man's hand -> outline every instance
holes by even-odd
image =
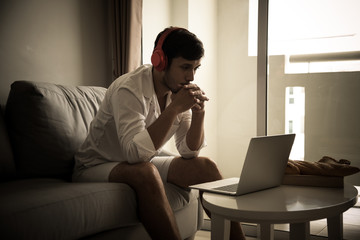
[[[190,149],[194,151],[199,149],[202,144],[204,140],[204,117],[205,115],[204,102],[209,100],[205,95],[204,91],[201,90],[197,85],[193,84],[183,86],[185,90],[189,91],[194,100],[194,103],[191,108],[193,114],[192,115],[192,119],[190,127],[186,137],[187,145]]]
[[[195,85],[198,89],[193,92],[194,95],[196,99],[196,104],[191,108],[193,113],[200,112],[204,112],[205,105],[205,101],[209,101],[209,97],[208,99],[205,95],[205,92],[203,91]]]
[[[173,95],[172,103],[175,108],[178,109],[179,113],[185,111],[191,108],[193,112],[204,112],[204,102],[209,100],[205,95],[204,91],[203,91],[195,84],[187,84],[189,85],[184,85],[182,89],[180,89],[178,93],[174,94]]]

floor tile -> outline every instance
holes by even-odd
[[[289,231],[290,227],[290,225],[288,224],[275,224],[274,229],[276,230],[285,231]]]
[[[211,237],[210,231],[199,231],[196,233],[195,240],[209,240]]]
[[[322,220],[312,221],[310,223],[310,234],[312,235],[316,235],[325,236],[323,235],[319,234],[323,232],[323,231],[327,226],[327,220],[325,219],[320,219]],[[327,235],[328,234],[324,235],[327,236]]]
[[[352,208],[347,211],[343,214],[343,223],[346,224],[350,224],[359,225],[360,227],[360,208],[355,207],[357,208]]]
[[[360,238],[360,225],[356,225],[344,224],[344,231],[343,235],[344,239],[349,240],[359,240]],[[357,217],[360,218],[360,215]]]

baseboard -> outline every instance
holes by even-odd
[[[211,231],[211,220],[209,219],[204,219],[202,228],[200,229],[206,231]]]

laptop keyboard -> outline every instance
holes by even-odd
[[[233,184],[219,187],[215,188],[214,189],[227,192],[235,192],[237,191],[238,183],[234,184]]]

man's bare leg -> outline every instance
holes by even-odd
[[[178,157],[174,158],[170,165],[168,175],[168,182],[172,183],[181,187],[188,187],[188,186],[205,182],[218,180],[222,179],[221,173],[219,171],[215,163],[209,159],[204,157],[199,157],[191,159],[185,159]],[[230,237],[231,240],[246,240],[242,230],[241,226],[239,222],[231,222]],[[211,213],[204,208],[205,211],[211,219]],[[203,195],[200,193],[200,197]]]
[[[130,165],[132,164],[121,163],[112,170],[109,177],[109,182],[119,182],[128,184],[136,192],[138,203],[139,218],[148,232],[152,239],[181,239],[174,215],[167,198],[162,180],[156,167],[152,163],[148,162]]]

